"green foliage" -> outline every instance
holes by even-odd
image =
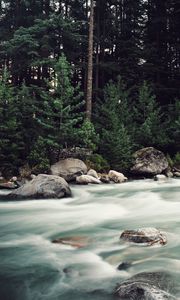
[[[97,147],[97,145],[99,141],[99,136],[100,135],[96,134],[95,129],[93,125],[90,121],[86,119],[83,123],[80,129],[79,130],[79,134],[81,142],[81,146],[82,146],[91,150],[95,151]]]
[[[172,168],[174,163],[172,158],[171,158],[169,154],[168,155],[167,153],[166,158],[168,162],[168,165]]]
[[[135,128],[134,135],[136,143],[140,146],[150,146],[161,147],[167,143],[167,138],[163,122],[163,116],[160,108],[157,103],[155,96],[154,96],[150,87],[145,81],[139,90],[139,95],[137,100],[134,105],[134,118]]]
[[[34,87],[29,87],[24,83],[16,90],[17,98],[17,108],[16,106],[17,112],[17,117],[21,125],[21,135],[23,142],[24,145],[23,150],[23,156],[22,158],[26,159],[26,157],[29,153],[31,150],[32,146],[36,140],[38,135],[38,133],[36,121],[35,117],[38,109],[37,104],[37,100],[35,97],[34,91]]]
[[[84,103],[82,98],[83,94],[79,90],[79,85],[75,89],[71,83],[72,70],[65,56],[64,57],[63,53],[55,65],[55,74],[52,80],[49,84],[49,91],[47,92],[44,90],[39,90],[39,95],[41,99],[39,111],[37,112],[36,119],[42,131],[43,136],[46,136],[47,143],[50,147],[55,148],[59,148],[70,147],[77,144],[79,141],[79,127],[83,120],[83,116],[80,110]]]
[[[177,166],[175,165],[180,166],[180,152],[177,152],[173,160],[174,165]]]
[[[125,85],[119,77],[117,83],[110,82],[106,87],[104,93],[104,102],[100,108],[100,121],[98,125],[100,137],[101,142],[99,148],[100,151],[110,164],[111,168],[118,170],[127,170],[130,165],[131,161],[131,156],[133,148],[133,143],[130,134],[128,130],[130,123],[131,113],[128,106],[128,93],[125,89]]]
[[[50,168],[50,162],[48,156],[47,145],[46,140],[39,136],[36,143],[34,145],[32,149],[28,158],[28,160],[32,168],[32,172],[36,174],[41,173],[48,173]]]
[[[86,165],[90,168],[94,169],[98,172],[108,172],[110,168],[110,167],[106,159],[104,159],[100,154],[96,154],[96,153],[92,155],[86,160]]]
[[[107,159],[110,164],[111,168],[115,169],[119,171],[127,171],[129,168],[131,164],[132,156],[132,150],[133,146],[129,135],[126,129],[123,124],[116,128],[118,129],[113,131],[109,131],[105,129],[102,130],[102,143],[103,147],[102,150],[106,159]]]
[[[169,140],[168,149],[172,154],[176,153],[180,148],[180,102],[177,98],[175,102],[175,103],[169,105],[168,108],[166,115],[166,127],[167,135]]]
[[[10,169],[17,167],[21,162],[20,154],[23,146],[21,139],[20,132],[20,125],[17,118],[17,111],[16,100],[14,91],[13,87],[9,84],[9,75],[5,67],[2,77],[0,79],[0,137],[0,161],[1,169],[5,170],[9,168]]]

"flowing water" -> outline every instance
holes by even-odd
[[[112,293],[117,284],[139,272],[170,271],[172,275],[177,281],[176,297],[180,300],[180,179],[170,179],[165,183],[155,182],[151,180],[135,181],[117,185],[106,185],[72,186],[73,198],[54,200],[41,200],[13,202],[0,202],[0,300],[102,300],[109,300],[114,299]],[[167,233],[168,243],[162,247],[158,246],[146,247],[133,245],[120,241],[119,237],[124,229],[134,229],[140,227],[156,227]],[[83,248],[75,248],[68,245],[53,244],[51,241],[57,237],[82,236],[87,238],[87,245]],[[125,261],[132,262],[132,266],[127,270],[118,271],[116,266]]]

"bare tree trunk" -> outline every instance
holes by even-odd
[[[99,54],[100,44],[99,46],[100,40],[100,5],[97,5],[96,11],[96,15],[97,21],[96,19],[97,27],[97,33],[96,40],[97,38],[96,45],[96,70],[95,75],[96,73],[95,78],[95,83],[96,99],[98,95],[99,83]]]
[[[94,20],[94,5],[93,0],[91,0],[90,12],[89,29],[88,49],[88,59],[87,78],[87,85],[86,104],[86,116],[88,120],[91,120],[92,110],[92,94],[93,76],[93,38]]]

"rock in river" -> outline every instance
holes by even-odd
[[[97,179],[99,179],[99,177],[97,173],[94,169],[90,169],[87,174],[88,175],[89,175]]]
[[[82,248],[86,246],[88,242],[88,238],[81,236],[74,236],[72,237],[65,237],[56,239],[52,241],[52,243],[59,244],[67,245],[77,248]]]
[[[8,181],[9,182],[4,182],[0,183],[0,189],[7,189],[11,190],[12,189],[16,189],[18,187],[14,182]]]
[[[130,242],[136,243],[139,244],[144,244],[148,246],[155,245],[155,244],[164,245],[167,243],[167,239],[164,233],[163,233],[159,230],[155,228],[140,228],[142,229],[132,230],[126,230],[121,234],[120,239]]]
[[[121,183],[125,181],[127,181],[127,177],[123,176],[125,175],[121,173],[113,170],[110,170],[108,175],[110,180],[111,180],[116,183]]]
[[[155,272],[153,273],[140,273],[121,283],[116,289],[114,295],[119,299],[126,300],[124,299],[133,300],[168,300],[177,299],[171,294],[170,293],[172,289],[173,291],[173,283],[172,279],[170,275],[162,272]]]
[[[83,175],[76,177],[76,183],[81,184],[90,184],[88,183],[93,184],[100,184],[101,182],[100,180],[92,176],[88,175]]]
[[[166,176],[162,174],[157,174],[159,175],[155,175],[154,178],[155,181],[164,182],[166,182],[168,180],[168,176],[167,178]]]
[[[71,191],[67,182],[62,178],[57,176],[51,175],[40,174],[32,180],[30,182],[26,183],[17,189],[6,195],[0,195],[0,200],[15,200],[36,199],[45,199],[56,198],[60,198],[68,196],[71,196]]]
[[[52,175],[56,175],[61,177],[65,179],[68,182],[77,180],[76,179],[76,177],[85,174],[87,174],[87,167],[83,161],[78,159],[70,158],[66,158],[68,159],[61,160],[51,166],[51,171]]]
[[[160,151],[152,147],[146,147],[148,148],[144,148],[134,153],[134,156],[135,160],[134,165],[131,169],[132,173],[139,175],[145,175],[154,176],[152,175],[160,174],[168,168],[168,162],[164,154]]]

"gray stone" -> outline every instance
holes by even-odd
[[[0,189],[7,189],[12,190],[10,189],[15,189],[19,186],[14,182],[8,181],[9,182],[4,182],[0,183]]]
[[[164,175],[162,174],[157,174],[159,175],[155,175],[154,178],[155,181],[159,181],[163,182],[167,181],[168,178]]]
[[[135,160],[134,165],[131,169],[131,172],[138,175],[148,175],[152,176],[155,175],[160,174],[168,168],[168,162],[164,154],[160,151],[152,147],[147,147],[149,148],[144,148],[135,152],[133,156],[134,156]]]
[[[106,174],[100,174],[100,178],[101,182],[106,183],[110,183],[110,179],[108,175]]]
[[[67,182],[62,178],[57,176],[51,175],[39,174],[38,176],[29,182],[21,186],[7,195],[0,195],[0,200],[7,200],[5,199],[12,200],[16,200],[35,199],[43,199],[60,198],[68,196],[71,196],[71,191]]]
[[[165,235],[159,230],[155,228],[140,228],[142,229],[130,230],[126,230],[121,234],[120,239],[124,240],[125,241],[131,242],[139,244],[144,244],[148,246],[151,246],[157,244],[161,245],[165,245],[167,243],[167,239]]]
[[[174,176],[179,178],[180,176],[180,172],[174,172]]]
[[[89,175],[97,179],[99,179],[99,177],[97,173],[94,169],[90,169],[87,174],[88,175]]]
[[[113,170],[110,170],[108,174],[110,180],[116,183],[121,183],[125,181],[127,181],[127,177],[123,176],[125,175],[121,173]]]
[[[60,176],[66,180],[68,182],[77,180],[76,179],[76,177],[85,174],[87,174],[87,167],[84,162],[78,159],[70,158],[66,158],[68,159],[61,160],[53,165],[51,167],[51,174],[53,175]]]
[[[153,272],[151,273],[140,273],[121,283],[116,289],[114,293],[117,298],[125,300],[125,299],[132,300],[170,300],[177,299],[176,297],[169,293],[174,289],[174,284],[170,275],[162,272]]]
[[[171,171],[167,171],[166,174],[166,175],[168,178],[172,178],[173,177],[173,173]]]
[[[76,177],[76,182],[79,184],[90,184],[88,183],[95,184],[100,184],[101,182],[100,180],[92,176],[88,175],[83,175]]]

